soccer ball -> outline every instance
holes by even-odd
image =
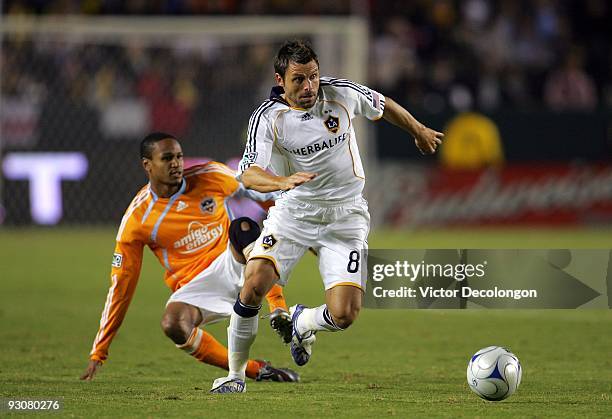
[[[522,369],[519,361],[517,357],[507,349],[499,346],[490,346],[480,350],[473,355],[470,360],[467,369],[467,381],[469,386],[472,391],[482,398],[489,401],[500,401],[512,395],[518,388],[520,384],[522,375]]]

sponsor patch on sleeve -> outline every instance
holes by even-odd
[[[116,268],[120,268],[122,265],[123,258],[122,254],[118,253],[115,253],[113,254],[112,267]]]
[[[243,157],[240,163],[240,170],[243,171],[247,169],[249,167],[256,162],[258,154],[258,152],[246,152],[243,156]]]
[[[375,91],[371,91],[372,95],[372,99],[373,107],[376,109],[380,110],[382,109],[380,97]]]
[[[243,157],[243,161],[244,161],[251,164],[255,162],[257,158],[258,154],[258,152],[247,152],[249,153],[245,153]]]

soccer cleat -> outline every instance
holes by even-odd
[[[216,379],[213,383],[210,393],[216,394],[235,393],[242,393],[246,392],[246,386],[244,381],[239,379],[231,379],[228,377],[223,377]]]
[[[312,346],[316,340],[315,331],[308,331],[304,336],[300,335],[297,330],[297,321],[303,310],[308,307],[300,304],[290,307],[292,323],[292,338],[290,348],[292,357],[295,363],[299,366],[305,365],[309,360],[312,353]]]
[[[262,365],[256,377],[256,381],[263,381],[286,382],[299,382],[300,378],[299,374],[292,370],[287,368],[277,368],[272,366],[269,362],[265,361],[259,361]]]
[[[281,308],[277,308],[269,315],[270,321],[270,325],[275,332],[281,337],[282,341],[286,344],[291,342],[292,336],[292,324],[291,315],[285,310]]]

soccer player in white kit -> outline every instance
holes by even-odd
[[[406,110],[391,99],[364,86],[344,79],[320,77],[318,59],[311,47],[303,41],[288,41],[280,48],[274,62],[277,86],[272,89],[271,96],[253,113],[249,122],[246,148],[240,166],[241,180],[246,187],[261,192],[284,190],[264,222],[264,228],[250,255],[245,272],[245,283],[235,304],[228,329],[229,375],[215,380],[211,393],[245,392],[245,368],[250,348],[257,333],[257,315],[266,292],[276,283],[285,285],[292,269],[308,248],[314,249],[319,259],[319,269],[324,283],[326,304],[310,309],[300,304],[291,307],[293,330],[290,354],[299,366],[309,361],[316,331],[340,331],[350,326],[359,314],[365,285],[362,251],[366,249],[370,218],[366,201],[362,196],[365,179],[352,121],[356,116],[364,116],[371,120],[383,118],[409,132],[422,154],[433,154],[444,135],[422,125]]]

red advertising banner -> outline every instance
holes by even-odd
[[[530,224],[553,225],[612,223],[612,164],[593,164],[583,165],[534,163],[532,164],[508,165],[502,168],[473,171],[452,171],[436,167],[416,168],[384,167],[376,180],[385,185],[384,190],[371,190],[369,201],[377,206],[376,211],[382,211],[384,223],[399,226],[487,225]]]

